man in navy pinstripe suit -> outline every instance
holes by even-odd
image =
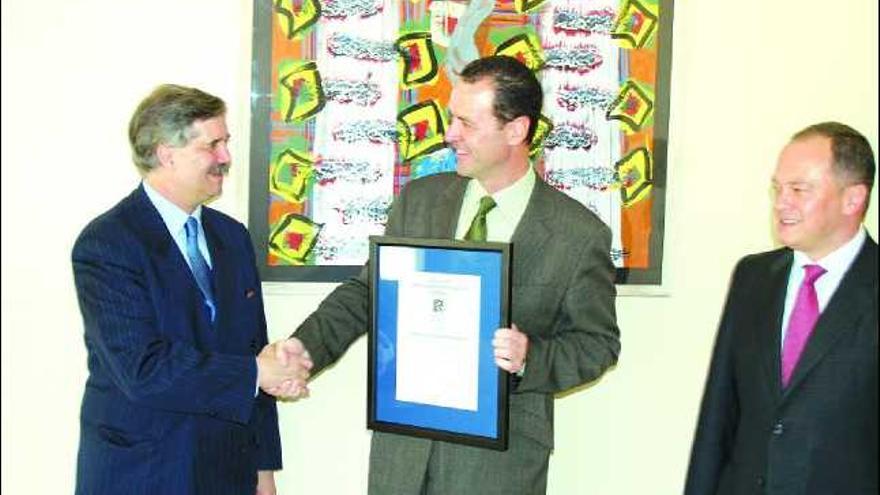
[[[281,454],[275,401],[259,388],[270,390],[284,383],[303,393],[311,362],[302,352],[282,366],[268,350],[264,309],[252,245],[244,225],[202,204],[220,194],[230,158],[223,100],[193,88],[163,84],[141,103],[130,121],[129,134],[134,160],[143,178],[142,184],[121,202],[91,222],[78,237],[72,255],[75,283],[84,323],[89,373],[82,404],[76,494],[275,494],[273,471],[281,468]]]

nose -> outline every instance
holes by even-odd
[[[790,205],[791,199],[791,193],[787,191],[787,189],[783,187],[773,191],[773,203],[774,209],[778,211],[786,208]]]
[[[453,143],[459,140],[460,136],[460,129],[461,123],[456,119],[452,119],[450,124],[445,133],[444,139],[448,143]]]
[[[225,143],[218,145],[215,151],[215,157],[218,162],[223,163],[231,163],[231,155],[229,151],[228,147]]]

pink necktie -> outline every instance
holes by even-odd
[[[805,275],[802,283],[799,289],[796,301],[790,316],[782,351],[782,382],[783,388],[787,387],[794,369],[819,317],[819,308],[817,295],[814,284],[816,280],[827,271],[819,265],[804,265]]]

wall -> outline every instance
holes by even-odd
[[[848,122],[878,146],[877,3],[872,1],[748,0],[737,3],[707,0],[679,3],[675,13],[664,297],[622,297],[617,300],[623,347],[619,366],[593,387],[557,398],[556,450],[552,458],[549,492],[615,495],[680,493],[694,422],[719,312],[732,266],[742,254],[771,248],[768,184],[777,153],[791,133],[810,122],[832,119]],[[78,408],[86,371],[81,325],[72,284],[69,255],[74,238],[89,219],[111,206],[138,183],[128,156],[125,128],[135,104],[155,85],[168,81],[200,86],[229,101],[234,167],[225,195],[215,205],[239,219],[246,220],[251,1],[110,0],[2,0],[2,493],[69,493],[73,484],[78,432]],[[361,339],[338,365],[314,382],[310,400],[280,405],[286,469],[278,475],[279,493],[364,493],[369,435],[365,430],[365,340]],[[266,284],[270,332],[276,339],[289,333],[333,286],[325,284]],[[876,189],[867,221],[870,232],[877,238]]]

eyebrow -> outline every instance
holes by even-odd
[[[208,142],[209,145],[213,146],[220,142],[227,142],[230,140],[231,136],[230,134],[226,134],[225,136],[217,138]]]
[[[449,112],[449,117],[452,118],[456,118],[464,122],[470,124],[474,122],[470,119],[464,116],[456,114],[450,111]]]
[[[794,186],[811,185],[810,181],[798,180],[780,181],[774,178],[771,181],[771,185],[776,186]]]

